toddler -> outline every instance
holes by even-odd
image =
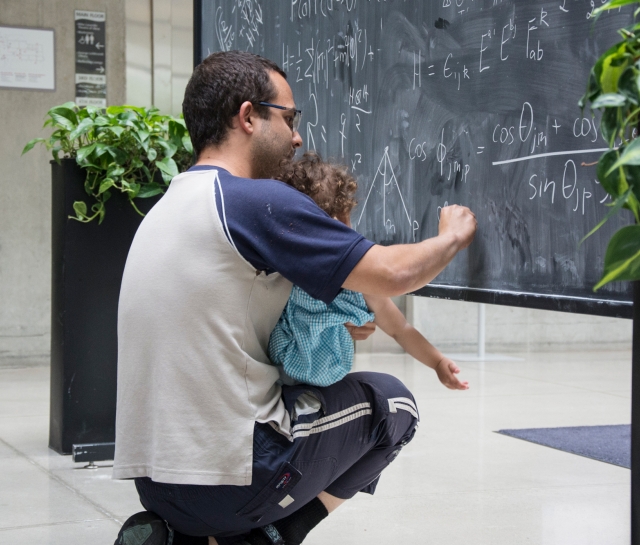
[[[269,356],[273,364],[281,366],[285,375],[294,381],[319,386],[327,386],[340,380],[351,370],[354,356],[354,344],[345,324],[350,323],[359,327],[372,320],[386,333],[394,338],[403,349],[418,361],[435,370],[439,379],[448,389],[468,390],[468,383],[459,380],[457,376],[460,370],[454,362],[446,357],[405,320],[403,315],[390,298],[360,293],[343,289],[330,305],[311,297],[299,287],[294,286],[288,302],[278,323],[270,336],[269,347]],[[332,217],[350,227],[350,213],[356,204],[354,197],[358,185],[345,167],[323,161],[316,153],[306,152],[301,159],[285,165],[279,179],[311,197],[319,207]]]

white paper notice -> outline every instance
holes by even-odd
[[[0,87],[46,90],[55,90],[55,64],[54,33],[53,29],[35,29],[0,26]]]

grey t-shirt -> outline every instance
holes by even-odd
[[[216,169],[199,169],[176,177],[165,195],[142,222],[130,250],[120,293],[118,332],[119,345],[118,392],[114,478],[148,477],[159,482],[212,485],[247,485],[251,483],[253,423],[269,422],[287,436],[291,421],[281,401],[277,370],[268,363],[267,342],[290,294],[292,279],[314,285],[325,299],[333,298],[327,290],[335,276],[346,276],[372,244],[356,233],[346,234],[342,225],[319,210],[309,198],[284,184],[270,180],[245,180]],[[243,198],[253,204],[244,207],[245,225],[255,226],[254,235],[249,228],[243,242],[232,226],[239,211],[233,205],[234,185],[246,183],[252,186]],[[308,226],[325,224],[327,238],[335,231],[344,244],[313,243]],[[292,267],[279,271],[278,255],[298,257],[299,262],[316,263],[316,268]],[[252,250],[264,260],[269,270],[258,268],[239,249],[253,240]],[[288,225],[271,217],[284,210],[290,212]],[[286,243],[288,228],[296,235],[295,245]]]

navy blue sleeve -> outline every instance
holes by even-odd
[[[222,199],[228,232],[240,254],[258,270],[279,273],[317,299],[329,304],[340,291],[342,284],[358,262],[373,244],[358,233],[322,211],[311,198],[281,182],[273,180],[256,180],[235,177],[219,168],[219,177],[222,188],[222,198],[217,197],[218,211],[222,218]]]

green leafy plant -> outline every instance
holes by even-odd
[[[89,222],[97,218],[101,224],[106,212],[105,204],[116,190],[125,194],[136,211],[142,215],[135,203],[135,198],[146,198],[164,193],[172,178],[189,167],[192,160],[193,148],[183,119],[160,114],[156,108],[146,108],[131,106],[113,106],[103,109],[92,107],[79,107],[71,102],[49,109],[44,126],[53,128],[50,138],[36,138],[27,143],[22,153],[26,153],[39,143],[44,144],[58,163],[63,158],[74,158],[79,166],[86,170],[84,189],[92,202],[89,209],[85,201],[74,202],[75,219],[82,222]]]
[[[594,291],[609,282],[616,280],[640,280],[640,198],[640,138],[640,80],[640,23],[635,23],[632,27],[619,30],[622,39],[601,56],[591,70],[586,92],[579,103],[583,109],[588,102],[592,110],[601,110],[601,132],[611,149],[600,157],[597,167],[597,176],[602,186],[612,198],[611,209],[605,217],[585,238],[591,235],[611,217],[623,208],[631,210],[637,224],[621,228],[612,237],[606,250],[603,276],[594,287]],[[633,4],[640,4],[640,0],[610,0],[594,11],[594,16],[599,17],[603,12]],[[639,8],[634,15],[637,19]]]

